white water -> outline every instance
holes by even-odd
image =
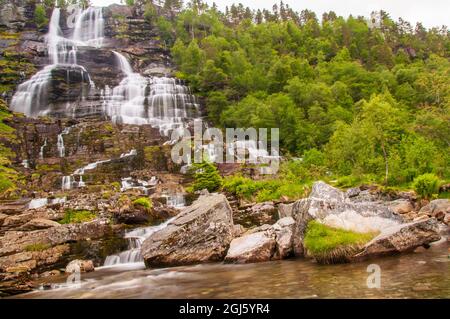
[[[66,127],[57,137],[57,145],[58,153],[59,157],[65,157],[65,150],[64,139],[63,135],[65,135],[69,134],[70,130],[70,127]]]
[[[184,194],[172,194],[170,195],[165,195],[165,196],[167,200],[167,206],[169,206],[175,208],[182,208],[186,206]]]
[[[47,148],[47,138],[45,138],[44,143],[40,148],[39,158],[42,159],[44,159],[44,151],[46,146]]]
[[[130,64],[125,56],[119,53],[114,51],[117,60],[121,70],[125,77],[112,91],[108,88],[103,91],[105,113],[110,116],[114,123],[120,123],[140,125],[149,124],[159,129],[162,134],[167,136],[171,130],[179,128],[184,126],[185,119],[190,118],[197,112],[198,106],[193,95],[190,94],[188,87],[181,85],[175,78],[159,77],[146,78],[134,72]]]
[[[176,218],[174,217],[159,225],[140,228],[134,230],[126,233],[125,238],[128,242],[129,249],[125,251],[118,254],[108,256],[104,262],[104,266],[111,266],[115,265],[133,263],[142,262],[143,258],[141,254],[141,247],[144,240],[148,238],[153,234],[165,228],[171,222]]]
[[[39,198],[31,200],[28,204],[27,208],[30,209],[34,209],[42,207],[47,205],[50,204],[64,203],[66,200],[66,198],[64,197],[62,198],[57,198],[49,200],[48,198]]]
[[[121,183],[121,192],[128,191],[126,190],[132,189],[136,189],[140,190],[144,192],[144,194],[148,194],[148,188],[157,185],[158,181],[158,180],[154,175],[149,181],[139,180],[141,179],[135,180],[132,177],[122,178]]]
[[[70,176],[63,176],[62,181],[62,190],[68,190],[72,189],[73,185],[75,182],[74,178],[71,174]]]
[[[34,116],[46,114],[49,110],[47,100],[47,95],[53,72],[57,67],[64,67],[81,73],[83,79],[92,87],[94,84],[85,68],[77,63],[77,46],[92,46],[101,47],[103,40],[103,32],[104,24],[102,12],[102,8],[96,8],[90,7],[81,13],[77,20],[72,37],[73,38],[65,38],[60,27],[60,21],[61,13],[59,8],[54,8],[49,26],[49,31],[46,37],[47,52],[51,63],[35,74],[27,81],[18,86],[17,91],[13,97],[11,103],[11,109],[17,112],[21,112],[29,116]]]

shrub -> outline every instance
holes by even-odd
[[[96,218],[96,215],[90,211],[86,210],[72,210],[70,209],[65,211],[65,214],[63,219],[58,222],[61,224],[81,223],[90,221]]]
[[[48,24],[48,20],[49,21],[46,15],[46,11],[44,6],[41,4],[37,4],[39,5],[36,5],[34,13],[34,20],[36,24],[38,27],[42,27]]]
[[[336,185],[339,187],[346,188],[355,187],[359,183],[359,179],[357,177],[350,175],[349,176],[345,176],[338,178]]]
[[[413,183],[413,187],[417,194],[423,198],[426,199],[430,199],[433,195],[438,193],[439,191],[439,179],[436,175],[432,174],[423,174],[414,179]]]
[[[135,206],[139,206],[143,207],[147,209],[151,209],[152,207],[152,202],[149,198],[143,197],[142,197],[133,201],[133,203]]]
[[[40,243],[35,243],[37,244],[32,244],[28,245],[25,247],[25,251],[32,252],[38,252],[43,251],[51,247],[49,246],[51,245]]]
[[[195,191],[206,189],[210,192],[218,191],[222,185],[222,178],[219,173],[215,165],[209,162],[199,163],[193,164],[190,171],[194,178],[194,182],[192,186],[192,190]]]
[[[304,243],[307,255],[313,257],[317,262],[325,264],[343,262],[348,261],[348,258],[362,249],[363,245],[372,239],[377,234],[371,233],[359,233],[351,231],[329,227],[317,221],[313,220],[308,223]]]

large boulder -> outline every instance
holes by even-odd
[[[233,238],[233,220],[231,208],[225,196],[218,194],[211,194],[202,196],[190,206],[182,210],[180,214],[165,228],[155,233],[145,240],[142,246],[142,254],[147,267],[173,266],[207,262],[219,261],[223,259],[230,243]]]
[[[292,216],[296,222],[294,232],[294,254],[299,255],[304,255],[303,241],[308,223],[312,220],[317,219],[330,226],[358,232],[379,232],[386,228],[400,224],[403,219],[398,215],[384,202],[371,200],[371,196],[364,197],[359,195],[355,197],[349,197],[343,192],[323,182],[319,181],[313,185],[311,193],[309,197],[295,202],[292,207]]]
[[[371,257],[381,256],[412,251],[418,247],[423,246],[428,247],[429,244],[440,239],[438,223],[435,218],[430,218],[430,219],[414,222],[402,224],[385,229],[383,232],[366,244],[363,250],[352,258],[354,260],[359,260]]]
[[[225,258],[225,262],[232,263],[250,263],[267,261],[271,259],[275,251],[276,243],[273,232],[266,231],[248,234],[235,239],[231,242],[228,252]]]
[[[290,216],[285,218],[281,219],[274,225],[264,225],[255,229],[250,230],[241,237],[234,239],[231,243],[227,254],[225,258],[225,262],[232,263],[244,263],[263,262],[271,260],[282,259],[286,258],[292,255],[293,233],[295,222]]]

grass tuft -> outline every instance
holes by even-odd
[[[315,259],[318,263],[325,264],[341,263],[349,261],[350,257],[362,250],[363,246],[370,240],[375,237],[376,233],[359,233],[351,231],[329,227],[317,221],[314,220],[308,223],[306,234],[304,241],[304,246],[306,250],[306,255]]]
[[[63,219],[58,222],[61,224],[82,223],[91,221],[96,218],[96,215],[90,211],[86,210],[70,210],[70,209],[65,211],[65,214]]]

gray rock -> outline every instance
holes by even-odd
[[[234,239],[231,243],[227,254],[225,258],[225,262],[230,263],[249,263],[269,261],[275,252],[276,242],[273,232],[265,231],[250,234]]]
[[[143,242],[142,249],[142,253],[147,267],[162,266],[173,266],[215,261],[219,261],[223,259],[230,243],[233,238],[233,228],[232,211],[225,196],[218,194],[210,194],[212,195],[202,196],[190,206],[182,210],[180,214],[164,229],[155,233]]]
[[[419,212],[420,215],[428,215],[428,216],[437,218],[439,220],[444,220],[446,214],[450,212],[450,200],[446,199],[437,199],[432,201],[427,205],[421,208]]]
[[[273,259],[283,259],[289,257],[293,252],[293,233],[295,224],[295,220],[291,217],[287,217],[280,219],[277,223],[272,226],[275,232],[276,244],[276,251]]]
[[[418,247],[423,246],[427,247],[431,243],[440,239],[438,224],[435,218],[430,218],[432,219],[423,220],[399,225],[386,229],[379,235],[366,244],[362,252],[355,255],[352,259],[355,260],[359,260],[368,258],[412,251]]]
[[[286,258],[292,255],[293,249],[293,231],[295,223],[294,219],[290,216],[285,218],[281,219],[274,225],[264,225],[253,229],[247,232],[241,237],[234,239],[231,243],[227,254],[225,258],[225,262],[232,263],[244,263],[263,262],[271,260],[282,259]]]
[[[376,201],[363,201],[359,198],[357,202],[345,196],[345,193],[323,182],[318,182],[313,185],[311,195],[306,199],[301,199],[293,204],[292,212],[292,216],[296,222],[294,230],[294,253],[297,255],[303,255],[303,240],[307,225],[311,220],[318,219],[333,227],[339,227],[350,230],[363,232],[374,231],[380,231],[384,228],[402,223],[402,219],[385,203]]]
[[[281,203],[281,204],[278,205],[278,211],[279,219],[281,219],[285,217],[291,217],[292,215],[294,203],[286,204]]]

